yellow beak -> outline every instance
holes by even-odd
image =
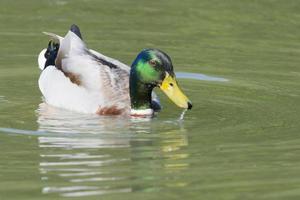
[[[179,87],[176,80],[166,72],[166,75],[163,81],[159,86],[162,91],[178,106],[182,108],[191,109],[192,107],[192,105],[188,98],[186,97]]]

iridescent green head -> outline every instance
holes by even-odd
[[[146,84],[157,85],[162,82],[162,81],[165,76],[165,72],[167,72],[172,76],[174,77],[174,73],[172,64],[171,60],[167,54],[157,49],[145,49],[139,53],[132,65],[132,71],[131,71],[136,77],[137,75],[138,80]]]
[[[192,105],[188,99],[182,92],[178,86],[170,57],[162,51],[157,49],[145,49],[140,52],[134,61],[131,67],[130,78],[130,89],[131,105],[133,109],[146,109],[151,108],[151,93],[154,87],[159,87],[174,103],[180,107],[185,108],[191,109]]]

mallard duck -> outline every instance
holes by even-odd
[[[151,115],[155,112],[160,110],[161,106],[157,96],[152,90],[157,86],[178,106],[182,108],[191,109],[192,105],[191,103],[178,86],[170,57],[161,50],[148,48],[141,51],[133,62],[131,68],[119,61],[106,56],[88,48],[84,42],[78,26],[72,25],[65,38],[52,33],[44,33],[52,37],[47,48],[42,50],[38,59],[39,67],[42,71],[39,80],[39,87],[46,103],[58,107],[82,113],[93,113],[101,115],[117,115],[121,114],[136,115]]]

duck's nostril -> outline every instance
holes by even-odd
[[[189,110],[192,109],[192,105],[191,102],[188,102],[188,108]]]

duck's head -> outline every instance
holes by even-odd
[[[172,63],[170,58],[167,54],[160,50],[156,49],[143,49],[138,55],[133,63],[131,68],[130,79],[130,93],[131,97],[139,95],[136,93],[144,93],[140,90],[151,90],[155,87],[159,87],[176,105],[182,108],[191,109],[192,107],[192,103],[181,90],[177,82]],[[132,106],[136,108],[140,107],[137,103],[132,101]],[[145,86],[138,89],[133,87],[138,87],[140,84]],[[138,101],[138,99],[134,97],[135,101]]]

